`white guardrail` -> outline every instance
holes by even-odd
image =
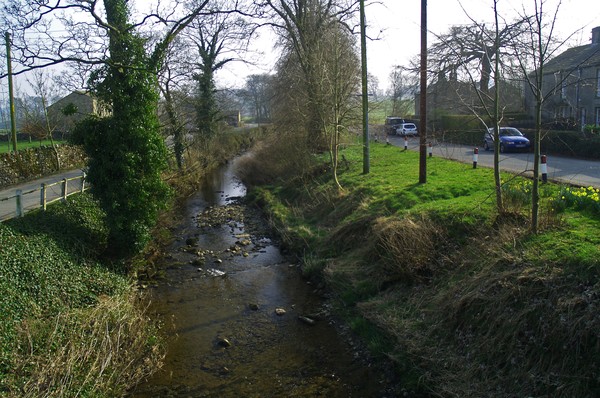
[[[41,208],[45,211],[48,205],[60,200],[66,201],[68,197],[74,194],[84,192],[87,188],[85,181],[86,176],[83,172],[82,175],[63,179],[52,183],[43,183],[39,186],[25,191],[21,189],[15,189],[14,194],[0,198],[0,222],[13,218],[22,217],[26,212]]]

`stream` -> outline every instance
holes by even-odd
[[[347,332],[341,334],[325,300],[315,292],[315,287],[302,278],[298,265],[287,261],[275,243],[268,238],[258,214],[244,206],[240,201],[246,190],[234,175],[235,161],[215,171],[206,179],[201,190],[187,201],[182,208],[184,223],[175,227],[176,240],[166,251],[162,263],[166,275],[148,290],[150,314],[162,321],[169,334],[163,368],[135,389],[131,396],[135,398],[178,397],[389,397],[396,395],[386,391],[386,375],[374,369]]]

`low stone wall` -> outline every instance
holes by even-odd
[[[16,155],[8,153],[0,154],[0,187],[4,187],[56,173],[60,171],[56,166],[55,155],[54,151],[52,147],[43,146],[42,147],[19,150]],[[59,156],[61,170],[70,170],[76,168],[84,167],[86,162],[85,153],[81,147],[69,145],[58,145],[57,148]]]

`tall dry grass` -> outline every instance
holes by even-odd
[[[138,294],[133,289],[124,297],[102,297],[97,305],[89,308],[72,310],[58,314],[51,322],[43,321],[23,321],[19,331],[21,353],[15,360],[13,378],[15,379],[13,385],[21,385],[21,389],[9,391],[7,398],[97,397],[106,396],[116,397],[123,396],[126,391],[159,367],[164,355],[156,337],[158,331],[155,323],[150,321],[143,308]]]
[[[405,217],[401,218],[395,217],[379,217],[373,225],[373,234],[377,244],[377,252],[382,260],[382,269],[388,274],[391,279],[407,282],[421,281],[432,276],[436,267],[438,255],[437,248],[443,240],[441,227],[422,214],[417,218]]]

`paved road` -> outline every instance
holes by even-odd
[[[83,173],[81,169],[76,169],[59,174],[20,184],[0,189],[0,221],[2,221],[15,217],[17,213],[17,201],[15,197],[17,190],[21,190],[23,194],[22,197],[22,204],[25,212],[41,207],[41,186],[43,183],[47,185],[46,196],[47,202],[61,197],[62,189],[61,181],[66,178],[67,180],[67,189],[69,194],[81,190],[81,177]]]
[[[556,156],[547,156],[548,180],[579,186],[592,186],[600,188],[600,161],[583,160]],[[532,175],[534,158],[532,153],[505,153],[500,155],[500,164],[502,169],[507,171]],[[473,160],[473,147],[463,145],[439,143],[432,147],[433,156],[439,156],[472,164]],[[479,148],[478,167],[493,167],[493,151],[485,152],[483,148]],[[404,141],[403,137],[389,136],[390,143],[397,146],[404,147]],[[409,150],[418,150],[419,138],[408,138]]]

